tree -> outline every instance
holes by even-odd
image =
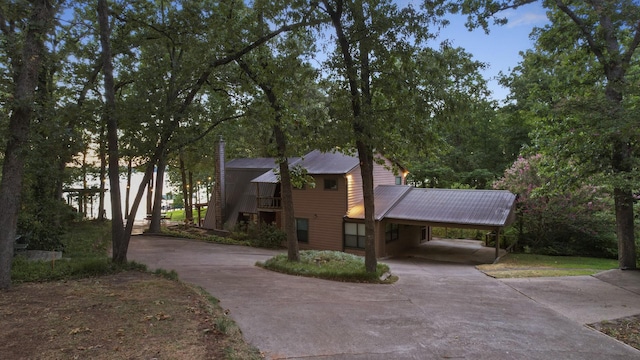
[[[637,120],[628,103],[633,88],[629,70],[637,66],[640,40],[640,4],[632,0],[613,1],[597,0],[574,2],[557,0],[543,2],[543,6],[548,7],[551,24],[540,30],[538,44],[559,56],[563,50],[571,49],[573,54],[579,54],[586,49],[589,56],[581,56],[582,70],[587,72],[596,71],[602,80],[594,84],[590,93],[577,94],[552,105],[560,107],[565,113],[563,117],[555,117],[555,122],[561,126],[567,121],[580,126],[580,130],[565,138],[568,142],[562,145],[564,156],[572,158],[580,171],[593,172],[593,167],[578,156],[583,133],[598,143],[592,143],[589,150],[598,149],[598,173],[606,174],[607,182],[613,189],[616,230],[618,241],[619,268],[624,269],[636,269],[636,246],[634,230],[634,191],[638,189],[637,179],[638,163],[638,131]],[[459,2],[450,4],[451,10],[469,15],[468,27],[487,26],[487,18],[493,17],[501,11],[534,2],[530,1],[489,1],[467,0],[462,7]],[[598,105],[589,107],[590,112],[576,112],[576,103]],[[498,23],[505,23],[506,19],[498,19]]]
[[[429,154],[441,143],[437,133],[438,125],[449,122],[453,126],[467,103],[474,103],[475,91],[487,91],[482,85],[468,87],[476,75],[478,66],[462,53],[444,43],[437,50],[426,47],[424,42],[434,36],[429,26],[438,25],[442,20],[439,14],[421,13],[409,6],[401,8],[389,1],[326,1],[321,2],[324,10],[331,20],[336,44],[335,55],[327,61],[326,71],[329,72],[327,83],[330,100],[330,113],[337,129],[335,139],[339,143],[349,145],[357,150],[361,168],[365,215],[365,266],[367,272],[374,272],[376,267],[374,219],[373,178],[372,172],[376,153],[398,160]]]
[[[166,56],[169,62],[160,62],[165,72],[158,73],[157,69],[153,69],[160,78],[167,75],[167,81],[158,82],[162,85],[148,89],[156,100],[149,107],[153,110],[147,124],[155,130],[155,136],[149,136],[148,140],[151,145],[146,154],[145,174],[130,211],[134,214],[156,166],[162,172],[169,155],[192,141],[176,136],[182,128],[191,125],[190,117],[195,104],[203,100],[202,93],[215,77],[215,71],[245,55],[280,34],[309,25],[307,16],[303,13],[294,18],[295,22],[279,24],[262,35],[253,37],[242,29],[250,19],[246,16],[247,9],[243,3],[206,1],[206,6],[196,1],[186,1],[175,7],[166,6],[162,2],[156,7],[143,3],[124,4],[122,9],[113,12],[116,19],[124,24],[125,30],[151,42],[150,47],[164,47],[168,53],[159,53],[160,57]],[[114,246],[113,261],[118,262],[125,262],[129,238],[135,217],[129,216],[121,236],[113,238]],[[162,190],[161,186],[155,186],[156,200],[151,221],[159,224]],[[191,66],[185,66],[180,62],[183,51],[188,51],[187,44],[193,45],[202,57],[191,56],[187,58]],[[197,136],[193,141],[201,139],[214,127],[227,119],[236,118],[237,114],[215,119],[202,134]],[[153,60],[154,52],[141,52],[148,59]],[[178,31],[175,35],[170,31],[173,24]],[[212,42],[208,44],[201,43],[202,39]],[[194,42],[186,41],[189,35]],[[141,64],[136,62],[133,71]],[[127,28],[133,24],[140,27]],[[185,48],[181,48],[183,39]],[[212,13],[209,9],[217,10]]]
[[[9,287],[11,282],[11,265],[13,254],[13,244],[16,232],[17,218],[20,207],[20,198],[24,165],[25,144],[29,135],[30,125],[33,113],[34,95],[41,63],[41,57],[44,51],[44,40],[51,29],[59,4],[44,0],[39,0],[26,4],[20,2],[19,6],[26,6],[22,9],[28,16],[24,19],[10,17],[20,12],[10,13],[6,6],[0,7],[0,30],[5,38],[2,42],[7,51],[15,83],[11,105],[11,112],[8,132],[9,136],[4,152],[4,160],[0,185],[0,201],[3,205],[0,209],[0,226],[3,230],[0,234],[0,289],[5,289]],[[6,4],[10,7],[17,4]]]
[[[578,256],[616,257],[617,251],[612,222],[612,213],[606,210],[610,207],[609,195],[601,188],[590,185],[585,181],[581,184],[576,184],[570,191],[552,180],[552,174],[545,173],[542,168],[542,164],[547,161],[541,153],[526,157],[520,157],[504,172],[504,176],[493,184],[494,188],[508,190],[518,195],[516,205],[519,218],[515,229],[518,233],[518,247],[540,254]]]

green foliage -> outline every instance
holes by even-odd
[[[376,272],[372,273],[365,272],[363,257],[342,252],[332,251],[304,250],[300,252],[300,261],[296,262],[288,261],[287,254],[280,254],[262,263],[255,264],[267,269],[293,275],[321,278],[331,280],[349,282],[388,283],[398,280],[396,278],[391,278],[386,281],[381,281],[380,278],[383,274],[389,272],[388,265],[381,263],[377,264]]]
[[[153,273],[162,277],[170,280],[177,281],[178,279],[178,275],[176,271],[174,270],[167,271],[167,270],[160,268],[159,268],[155,270],[154,269]]]
[[[23,203],[23,207],[19,214],[17,233],[26,237],[29,244],[28,248],[33,250],[64,251],[63,237],[75,215],[72,209],[64,203],[60,201],[53,201],[45,199],[40,199],[36,202],[29,202]]]
[[[118,265],[112,262],[106,251],[110,243],[110,222],[82,221],[69,224],[69,230],[60,236],[60,241],[65,247],[65,256],[62,260],[48,261],[30,261],[21,255],[15,256],[12,266],[12,283],[51,281],[105,275],[127,270],[135,270],[146,271],[146,266],[133,262]]]
[[[504,177],[493,184],[495,188],[509,190],[518,195],[517,206],[519,219],[509,231],[518,235],[518,248],[535,253],[553,255],[576,255],[606,257],[614,257],[618,254],[613,225],[614,221],[611,210],[611,198],[604,188],[591,186],[587,184],[576,187],[569,191],[554,186],[553,181],[540,171],[540,165],[545,159],[540,155],[527,158],[520,158],[505,172]]]
[[[251,227],[248,231],[249,241],[252,246],[266,248],[281,248],[286,240],[286,233],[278,228],[274,225],[268,224],[261,224],[259,227],[255,226]]]
[[[30,261],[21,255],[14,258],[12,269],[12,282],[16,283],[27,282],[41,282],[80,278],[106,275],[128,270],[135,270],[146,271],[146,266],[135,263],[117,264],[113,263],[110,258],[104,257],[100,258],[94,257],[70,259],[64,259],[55,261]]]
[[[432,227],[432,235],[435,237],[444,238],[463,239],[467,239],[484,240],[485,236],[487,232],[473,229],[447,228],[439,227]]]
[[[199,240],[214,243],[220,244],[235,245],[250,246],[249,240],[244,239],[240,239],[233,237],[225,237],[214,235],[206,234],[198,232],[191,232],[187,230],[178,228],[167,229],[163,227],[161,231],[163,235],[183,238]]]

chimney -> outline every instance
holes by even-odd
[[[216,170],[214,187],[215,211],[215,229],[221,230],[224,228],[226,199],[225,198],[225,143],[221,135],[220,138],[216,145],[215,164]]]

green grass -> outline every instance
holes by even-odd
[[[383,283],[391,283],[396,281],[397,277],[391,277],[383,282],[380,278],[384,273],[389,272],[388,264],[378,263],[376,273],[366,273],[364,266],[364,258],[362,257],[342,252],[331,251],[305,250],[300,252],[300,262],[290,262],[287,258],[287,254],[279,254],[264,262],[259,262],[255,265],[271,270],[293,275],[312,277],[337,281],[352,282]]]
[[[169,217],[171,221],[176,221],[183,222],[185,219],[185,210],[183,209],[173,209],[175,210],[167,211],[165,216]],[[202,208],[201,213],[201,218],[204,219],[206,215],[207,209],[208,208]],[[194,222],[197,222],[198,214],[196,208],[195,210],[194,208],[193,213]]]
[[[12,265],[12,283],[53,281],[111,274],[126,270],[146,270],[146,266],[132,262],[125,264],[114,264],[107,255],[107,250],[111,243],[110,222],[86,221],[72,223],[67,233],[63,235],[62,241],[64,245],[63,259],[52,261],[29,261],[23,256],[18,255],[14,259]]]
[[[508,254],[495,264],[478,265],[477,268],[490,276],[497,278],[545,277],[591,275],[606,270],[614,269],[618,267],[618,260],[611,259],[580,257],[558,256],[551,256],[531,254]]]

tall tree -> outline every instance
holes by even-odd
[[[97,6],[100,40],[102,51],[102,65],[104,80],[105,108],[104,114],[107,130],[107,137],[109,160],[109,170],[110,192],[112,211],[112,221],[111,225],[112,235],[114,239],[121,239],[123,236],[123,218],[121,206],[121,200],[119,170],[118,129],[118,122],[116,116],[115,87],[113,74],[113,70],[111,46],[111,32],[108,13],[109,11],[106,0],[98,0]],[[113,259],[117,262],[124,262],[127,258],[122,254],[126,254],[128,242],[115,241],[112,243],[113,249]]]
[[[539,44],[548,49],[572,48],[577,51],[586,48],[595,61],[595,68],[603,78],[603,82],[594,84],[591,100],[581,104],[600,104],[587,114],[578,115],[573,107],[573,116],[556,117],[555,121],[560,124],[566,119],[574,122],[576,114],[581,117],[582,132],[589,132],[592,138],[599,138],[597,149],[601,150],[597,157],[607,160],[599,163],[603,166],[600,171],[608,174],[613,191],[618,243],[619,267],[623,269],[635,269],[637,265],[634,226],[634,191],[638,189],[637,179],[638,163],[638,121],[627,101],[633,88],[629,71],[638,65],[638,48],[640,44],[640,4],[633,0],[610,1],[606,0],[590,0],[582,2],[556,0],[541,2],[549,11],[551,24],[542,29]],[[491,1],[467,0],[451,4],[451,9],[469,15],[468,27],[482,26],[486,29],[488,19],[507,9],[515,8],[536,1],[530,0]],[[578,131],[563,147],[571,154],[576,154],[581,138]],[[578,170],[592,170],[590,163],[574,156]],[[553,104],[569,111],[574,100]],[[591,72],[589,57],[583,57],[582,69]],[[590,126],[599,122],[607,127]],[[501,24],[506,19],[497,19]]]
[[[23,1],[18,4],[6,4],[0,7],[0,30],[4,37],[1,45],[7,49],[15,84],[8,132],[9,136],[4,153],[4,160],[0,185],[0,228],[4,229],[0,233],[0,289],[7,289],[11,283],[11,266],[13,254],[13,243],[15,238],[18,214],[20,207],[20,197],[24,167],[25,147],[29,134],[30,126],[34,108],[34,95],[41,63],[41,57],[44,51],[44,40],[52,27],[54,18],[59,6],[57,2],[45,0],[35,0],[26,5]],[[18,12],[10,12],[12,6],[24,6],[23,10],[29,15],[25,19],[13,18]]]
[[[334,138],[343,144],[348,144],[357,150],[361,168],[365,214],[365,271],[372,272],[376,271],[373,169],[376,153],[380,153],[392,159],[408,159],[410,153],[423,155],[433,151],[438,143],[436,124],[449,121],[455,121],[458,110],[469,99],[463,91],[455,91],[454,84],[464,78],[475,75],[476,64],[468,61],[469,67],[461,66],[459,75],[453,69],[468,60],[457,51],[449,51],[450,47],[445,43],[437,50],[426,47],[427,41],[435,36],[431,25],[438,25],[442,20],[439,15],[419,12],[410,6],[401,8],[391,1],[359,1],[324,0],[321,5],[331,20],[336,48],[334,55],[326,63],[328,91],[330,95],[330,111],[338,130]]]

